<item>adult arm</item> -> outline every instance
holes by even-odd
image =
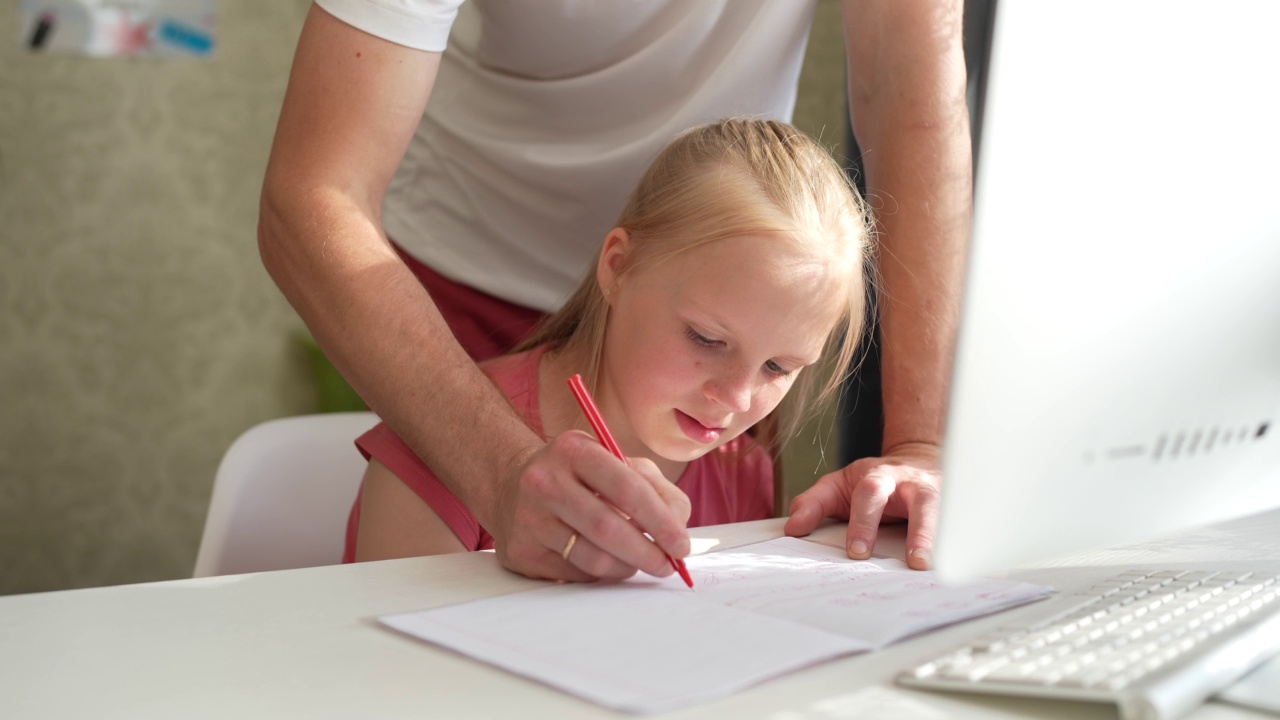
[[[406,48],[359,31],[312,5],[301,34],[264,181],[259,220],[259,245],[265,267],[333,362],[361,396],[436,473],[497,539],[499,557],[508,568],[529,575],[575,581],[642,570],[660,576],[671,572],[662,550],[682,558],[690,549],[683,523],[643,476],[624,465],[583,433],[567,434],[547,445],[529,428],[459,346],[426,291],[396,255],[382,229],[380,212],[383,195],[425,108],[440,62],[440,54]],[[593,552],[575,554],[592,573],[567,564],[558,554],[574,528],[591,540]],[[639,527],[623,520],[596,493],[630,516]],[[640,529],[650,532],[658,545],[645,539]]]
[[[850,557],[869,557],[882,517],[907,518],[907,564],[922,570],[930,566],[940,484],[939,462],[945,408],[971,212],[972,166],[962,41],[963,5],[959,0],[846,0],[843,7],[848,68],[850,110],[855,135],[863,153],[869,200],[876,213],[879,234],[878,269],[884,436],[881,457],[863,459],[824,477],[793,501],[786,532],[795,535],[807,534],[823,516],[848,518],[847,547]]]

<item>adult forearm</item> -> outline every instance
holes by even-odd
[[[271,192],[264,193],[259,242],[265,266],[333,363],[367,403],[421,456],[484,525],[491,526],[499,492],[498,479],[511,473],[510,463],[522,460],[541,443],[456,342],[425,290],[400,260],[371,219],[336,194],[317,191],[290,207],[274,200]]]
[[[491,520],[505,464],[540,443],[457,344],[425,290],[398,257],[380,229],[382,196],[419,122],[438,71],[441,54],[416,50],[361,32],[312,5],[300,37],[263,186],[258,234],[264,265],[332,361],[363,398],[426,461],[484,524]]]
[[[910,184],[889,175],[881,185],[890,196],[899,199],[897,213],[887,213],[879,223],[882,236],[879,265],[880,283],[879,306],[882,396],[885,416],[883,447],[887,451],[911,442],[940,443],[949,383],[963,267],[964,249],[969,227],[967,198],[961,201],[959,192],[911,192]],[[904,209],[901,204],[914,197],[931,209],[928,218]],[[951,183],[967,185],[967,179],[956,178]],[[937,177],[934,182],[946,182],[946,177]]]
[[[970,226],[972,168],[961,32],[961,3],[906,0],[891,3],[863,0],[846,6],[846,33],[850,50],[850,102],[855,134],[863,151],[869,200],[876,211],[879,234],[880,341],[885,418],[884,449],[889,450],[911,442],[939,443],[941,439],[966,247]]]
[[[263,186],[259,234],[264,264],[332,361],[367,402],[431,468],[494,537],[498,559],[508,568],[531,576],[567,580],[626,576],[638,569],[660,575],[669,571],[664,552],[681,557],[688,552],[687,503],[660,497],[642,475],[615,459],[586,433],[564,433],[548,444],[542,442],[458,345],[426,291],[399,258],[381,230],[380,211],[384,193],[418,126],[438,73],[441,53],[410,48],[364,32],[312,5],[300,37]],[[591,573],[564,559],[562,551],[573,528],[580,528],[600,552],[586,555]],[[614,509],[587,487],[613,499],[638,525],[623,521]],[[376,529],[400,534],[407,529],[395,520]]]

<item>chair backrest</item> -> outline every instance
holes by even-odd
[[[377,416],[368,411],[308,415],[271,420],[250,428],[233,442],[219,465],[194,572],[197,577],[336,564],[341,561],[347,517],[367,464],[354,445],[355,439],[378,422]]]

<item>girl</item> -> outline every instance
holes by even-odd
[[[659,496],[688,516],[688,526],[764,519],[773,514],[773,451],[746,432],[771,416],[794,388],[778,434],[766,429],[756,436],[788,437],[803,420],[809,399],[829,400],[842,375],[832,371],[818,393],[810,387],[821,363],[840,371],[849,367],[863,319],[863,269],[871,239],[865,208],[840,168],[820,145],[790,125],[773,120],[731,119],[694,128],[673,140],[650,165],[597,255],[594,268],[561,310],[546,319],[514,353],[484,363],[484,370],[536,432],[548,438],[589,428],[566,382],[580,372],[620,446]],[[382,423],[356,441],[370,464],[348,522],[345,562],[493,548],[493,538],[388,427]],[[619,569],[590,540],[601,528],[575,527],[568,521],[548,548],[593,577],[629,575],[633,569]]]

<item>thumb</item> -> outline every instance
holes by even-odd
[[[841,484],[832,480],[832,473],[820,479],[811,487],[794,498],[789,509],[789,516],[784,528],[784,534],[795,537],[809,534],[823,518],[848,512],[848,502],[841,490]]]

